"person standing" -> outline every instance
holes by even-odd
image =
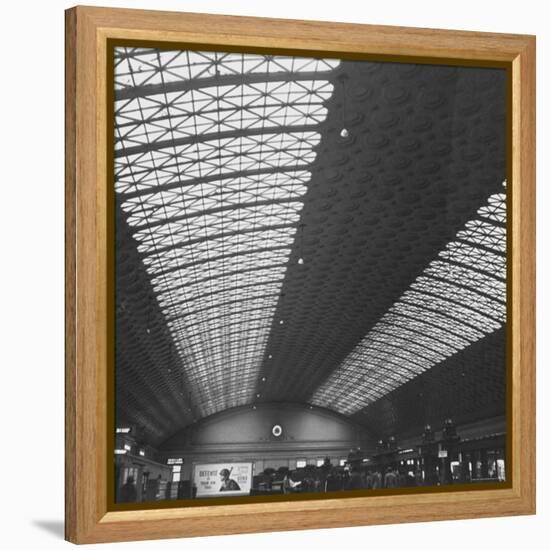
[[[395,473],[392,469],[391,466],[389,466],[384,477],[384,487],[387,488],[396,488],[397,486],[397,477]]]
[[[137,493],[135,485],[133,476],[128,476],[126,483],[122,487],[120,493],[120,497],[119,501],[124,503],[135,502],[137,501]]]
[[[360,467],[359,465],[352,466],[350,476],[346,488],[351,490],[356,489],[363,489],[363,481]]]
[[[372,489],[380,489],[382,486],[382,476],[381,472],[378,470],[373,473],[372,482]]]
[[[368,470],[365,479],[365,488],[368,489],[372,489],[373,487],[373,474],[371,470]]]

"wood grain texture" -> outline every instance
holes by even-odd
[[[535,512],[535,110],[535,38],[529,36],[360,25],[97,8],[75,7],[66,13],[66,539],[76,543],[116,541],[435,520],[528,514]],[[106,325],[108,310],[107,259],[113,244],[107,240],[106,88],[107,38],[173,42],[175,47],[185,43],[238,47],[287,48],[295,51],[369,55],[390,59],[394,56],[429,57],[431,62],[468,61],[479,63],[499,63],[510,68],[512,77],[512,156],[511,169],[512,217],[511,256],[512,424],[512,488],[492,490],[314,500],[117,512],[107,511],[107,356],[109,348]]]
[[[74,539],[76,520],[75,512],[77,499],[75,490],[77,469],[73,461],[76,456],[76,409],[77,395],[75,386],[76,374],[76,279],[76,225],[75,221],[76,209],[75,201],[76,185],[76,146],[76,58],[75,54],[76,40],[76,12],[72,10],[66,13],[65,60],[65,214],[65,379],[65,455],[68,459],[65,463],[65,537],[69,540]]]
[[[519,199],[513,231],[513,238],[517,247],[513,252],[513,265],[517,270],[517,278],[513,286],[513,298],[519,302],[518,313],[516,319],[517,339],[515,343],[519,349],[519,357],[513,357],[514,384],[518,381],[518,386],[514,386],[513,398],[514,436],[514,455],[518,454],[516,468],[519,481],[518,488],[522,498],[530,502],[534,513],[536,496],[535,480],[536,416],[535,330],[536,286],[536,230],[535,185],[536,173],[536,118],[535,83],[536,67],[535,40],[530,40],[514,62],[513,76],[515,89],[519,96],[513,110],[513,118],[518,117],[517,132],[513,132],[512,143],[514,176],[513,180]]]

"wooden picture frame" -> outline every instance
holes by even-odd
[[[390,523],[529,514],[535,513],[535,40],[534,36],[270,19],[88,7],[76,7],[66,11],[66,521],[66,539],[75,543],[91,543]],[[112,297],[108,290],[108,264],[114,252],[108,242],[108,203],[107,68],[108,41],[114,39],[143,40],[208,45],[212,47],[281,49],[305,52],[331,52],[389,61],[412,60],[424,62],[504,67],[509,71],[511,86],[511,126],[509,166],[512,214],[509,259],[511,319],[509,333],[511,356],[511,484],[505,489],[476,491],[394,494],[366,497],[216,505],[197,507],[109,511],[107,478],[109,425],[106,404],[111,393],[107,383],[108,359],[113,350],[108,331]]]

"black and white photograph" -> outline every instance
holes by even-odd
[[[185,503],[315,498],[425,491],[478,490],[509,486],[509,461],[508,278],[507,185],[509,160],[508,75],[506,68],[303,55],[299,52],[225,51],[117,43],[112,62],[113,133],[114,349],[113,479],[115,504],[145,503],[152,508],[174,501]]]

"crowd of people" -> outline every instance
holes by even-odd
[[[308,465],[294,470],[282,467],[277,470],[267,469],[262,474],[255,476],[253,488],[255,492],[282,492],[286,494],[297,492],[324,492],[359,489],[387,489],[416,486],[422,484],[421,472],[407,471],[389,466],[385,468],[369,468],[362,464],[347,464],[343,466],[333,466],[327,458],[321,466]]]
[[[253,478],[251,494],[276,494],[307,493],[341,491],[363,489],[391,489],[423,485],[421,473],[389,466],[382,468],[369,466],[360,462],[349,462],[342,466],[334,466],[327,457],[321,466],[310,465],[292,470],[287,467],[281,467],[277,469],[269,468]],[[182,499],[196,497],[196,488],[188,481],[181,481],[174,484],[162,480],[160,475],[155,479],[147,479],[143,485],[139,498],[135,479],[131,474],[117,491],[117,503],[129,503],[139,501],[163,500],[167,498],[177,498]],[[220,472],[220,491],[238,491],[239,485],[229,477],[230,471],[223,468]]]

